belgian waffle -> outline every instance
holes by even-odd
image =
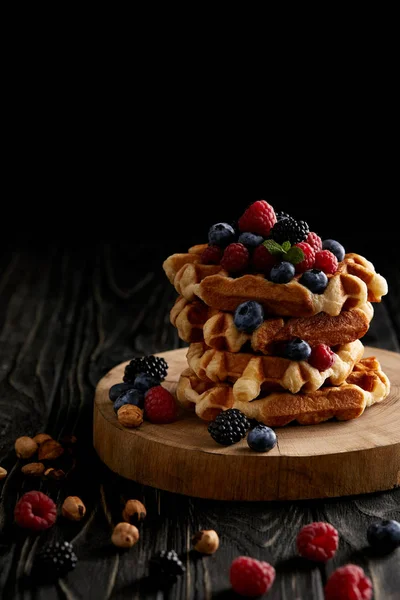
[[[359,308],[341,312],[338,316],[331,316],[325,313],[320,313],[311,317],[305,317],[284,319],[280,317],[266,319],[258,329],[252,334],[239,331],[234,324],[233,314],[210,308],[200,300],[190,302],[181,296],[176,301],[170,313],[171,322],[178,330],[179,336],[188,343],[204,341],[209,347],[230,352],[239,352],[246,342],[250,342],[253,350],[265,354],[272,354],[274,342],[284,341],[297,337],[305,340],[312,345],[322,343],[331,347],[352,342],[363,337],[369,328],[369,324],[373,316],[373,308],[371,304],[367,303]]]
[[[341,386],[325,387],[313,392],[293,394],[287,392],[273,393],[251,402],[243,402],[235,399],[232,384],[217,384],[200,380],[191,369],[187,369],[182,373],[177,390],[178,401],[185,407],[195,409],[197,415],[206,421],[213,420],[223,410],[236,407],[249,417],[270,426],[283,426],[293,421],[297,421],[301,424],[317,424],[335,417],[339,420],[348,420],[357,418],[364,412],[365,408],[386,398],[390,390],[390,384],[386,375],[382,372],[379,362],[374,358],[366,358],[356,364],[352,372]]]
[[[234,311],[240,303],[251,300],[260,302],[269,314],[296,317],[305,317],[324,312],[335,317],[343,310],[347,310],[365,305],[367,301],[378,303],[387,292],[387,284],[385,279],[375,272],[374,266],[364,258],[356,254],[346,254],[344,260],[339,263],[338,269],[334,275],[329,275],[329,284],[322,294],[314,294],[298,281],[299,275],[287,284],[276,284],[268,280],[261,274],[247,274],[234,279],[219,265],[204,265],[200,263],[202,246],[198,246],[187,254],[176,254],[169,257],[164,263],[163,267],[169,279],[179,293],[189,301],[199,298],[212,308],[227,311]]]
[[[322,372],[315,368],[305,361],[292,361],[286,358],[275,356],[258,356],[248,353],[233,353],[211,349],[202,343],[195,343],[190,345],[187,356],[189,366],[199,379],[216,383],[227,382],[233,383],[233,394],[236,401],[247,402],[252,401],[262,393],[285,390],[296,393],[301,390],[305,392],[318,390],[328,379],[331,384],[337,386],[343,383],[352,371],[355,364],[362,358],[364,350],[362,343],[358,340],[338,347],[333,366]]]

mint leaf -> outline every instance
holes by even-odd
[[[303,261],[305,257],[304,252],[299,248],[295,246],[292,246],[285,256],[285,260],[295,265]]]
[[[263,242],[263,244],[272,255],[277,256],[281,256],[283,252],[284,252],[282,247],[275,241],[270,239],[268,239]]]
[[[291,247],[291,243],[289,241],[285,241],[282,245],[282,247],[284,251],[284,252],[288,252]]]

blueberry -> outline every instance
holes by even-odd
[[[111,387],[109,391],[109,396],[110,400],[114,402],[122,393],[128,390],[133,388],[134,386],[133,382],[131,383],[122,383],[116,384]]]
[[[367,535],[368,542],[372,548],[379,553],[384,554],[391,552],[400,546],[400,523],[394,520],[385,520],[380,522],[371,524],[368,528]]]
[[[322,294],[325,290],[328,284],[328,280],[327,276],[323,271],[316,269],[312,269],[305,272],[300,278],[299,282],[306,287],[313,293],[318,294]]]
[[[227,246],[231,243],[235,241],[236,236],[235,231],[232,226],[227,223],[219,223],[212,226],[209,231],[208,237],[210,245],[215,245],[223,247]]]
[[[136,389],[130,389],[120,395],[117,399],[114,404],[114,410],[117,414],[118,411],[123,405],[128,404],[136,405],[140,408],[144,408],[144,395],[140,390]]]
[[[340,243],[336,241],[331,239],[328,239],[323,241],[322,246],[324,250],[328,250],[330,251],[335,255],[339,262],[343,260],[345,255],[345,250],[344,248]]]
[[[309,344],[305,341],[299,338],[290,341],[285,345],[284,352],[285,357],[291,360],[296,361],[304,361],[308,359],[311,353],[311,348]]]
[[[260,326],[264,319],[264,311],[262,305],[254,301],[249,301],[239,305],[235,312],[234,319],[234,323],[237,329],[247,333],[251,333]]]
[[[258,246],[262,243],[263,243],[264,239],[263,237],[252,233],[247,232],[240,234],[238,241],[244,245],[248,248],[254,248]]]
[[[134,385],[135,389],[139,390],[145,394],[150,388],[160,385],[160,380],[153,376],[149,374],[141,373],[135,378]]]
[[[261,424],[259,424],[251,430],[248,434],[247,438],[247,442],[250,448],[255,451],[260,452],[265,452],[270,450],[276,446],[277,440],[275,432],[270,428]]]
[[[290,282],[293,278],[295,274],[295,268],[293,264],[287,261],[283,261],[272,267],[270,275],[271,282],[282,284]]]

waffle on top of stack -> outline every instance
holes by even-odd
[[[314,424],[334,417],[343,420],[359,417],[366,407],[385,398],[391,386],[376,359],[362,359],[364,349],[360,339],[367,331],[374,312],[370,302],[379,302],[387,292],[387,283],[370,262],[356,254],[346,254],[334,274],[328,274],[328,284],[322,293],[314,294],[299,281],[299,274],[286,284],[274,283],[261,273],[241,274],[234,278],[219,264],[202,264],[202,254],[207,244],[192,247],[187,254],[176,254],[169,257],[163,265],[168,278],[180,295],[171,311],[171,321],[184,341],[191,343],[188,353],[189,368],[182,374],[177,391],[178,400],[186,408],[194,408],[198,416],[209,421],[224,409],[238,408],[249,417],[273,426],[284,425],[295,420],[302,424]],[[320,371],[305,360],[293,361],[276,353],[279,345],[295,338],[303,339],[312,347],[323,343],[335,352],[335,360],[330,368]],[[248,332],[237,329],[233,313],[241,303],[254,300],[263,306],[266,318],[254,331]]]

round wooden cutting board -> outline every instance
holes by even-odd
[[[218,446],[207,433],[207,424],[194,415],[184,412],[177,422],[166,425],[156,425],[146,422],[138,429],[126,429],[119,424],[108,396],[110,386],[122,381],[125,363],[114,368],[98,383],[94,406],[94,446],[102,461],[111,469],[120,475],[146,485],[177,493],[221,500],[290,500],[341,496],[390,489],[400,485],[400,354],[366,347],[365,356],[376,355],[391,381],[391,394],[386,400],[367,409],[359,419],[343,422],[331,421],[311,426],[291,425],[276,429],[278,444],[270,453],[257,453],[250,450],[245,440],[230,447]],[[174,392],[181,372],[187,367],[186,358],[187,348],[159,354],[168,361],[169,371],[165,386]]]

